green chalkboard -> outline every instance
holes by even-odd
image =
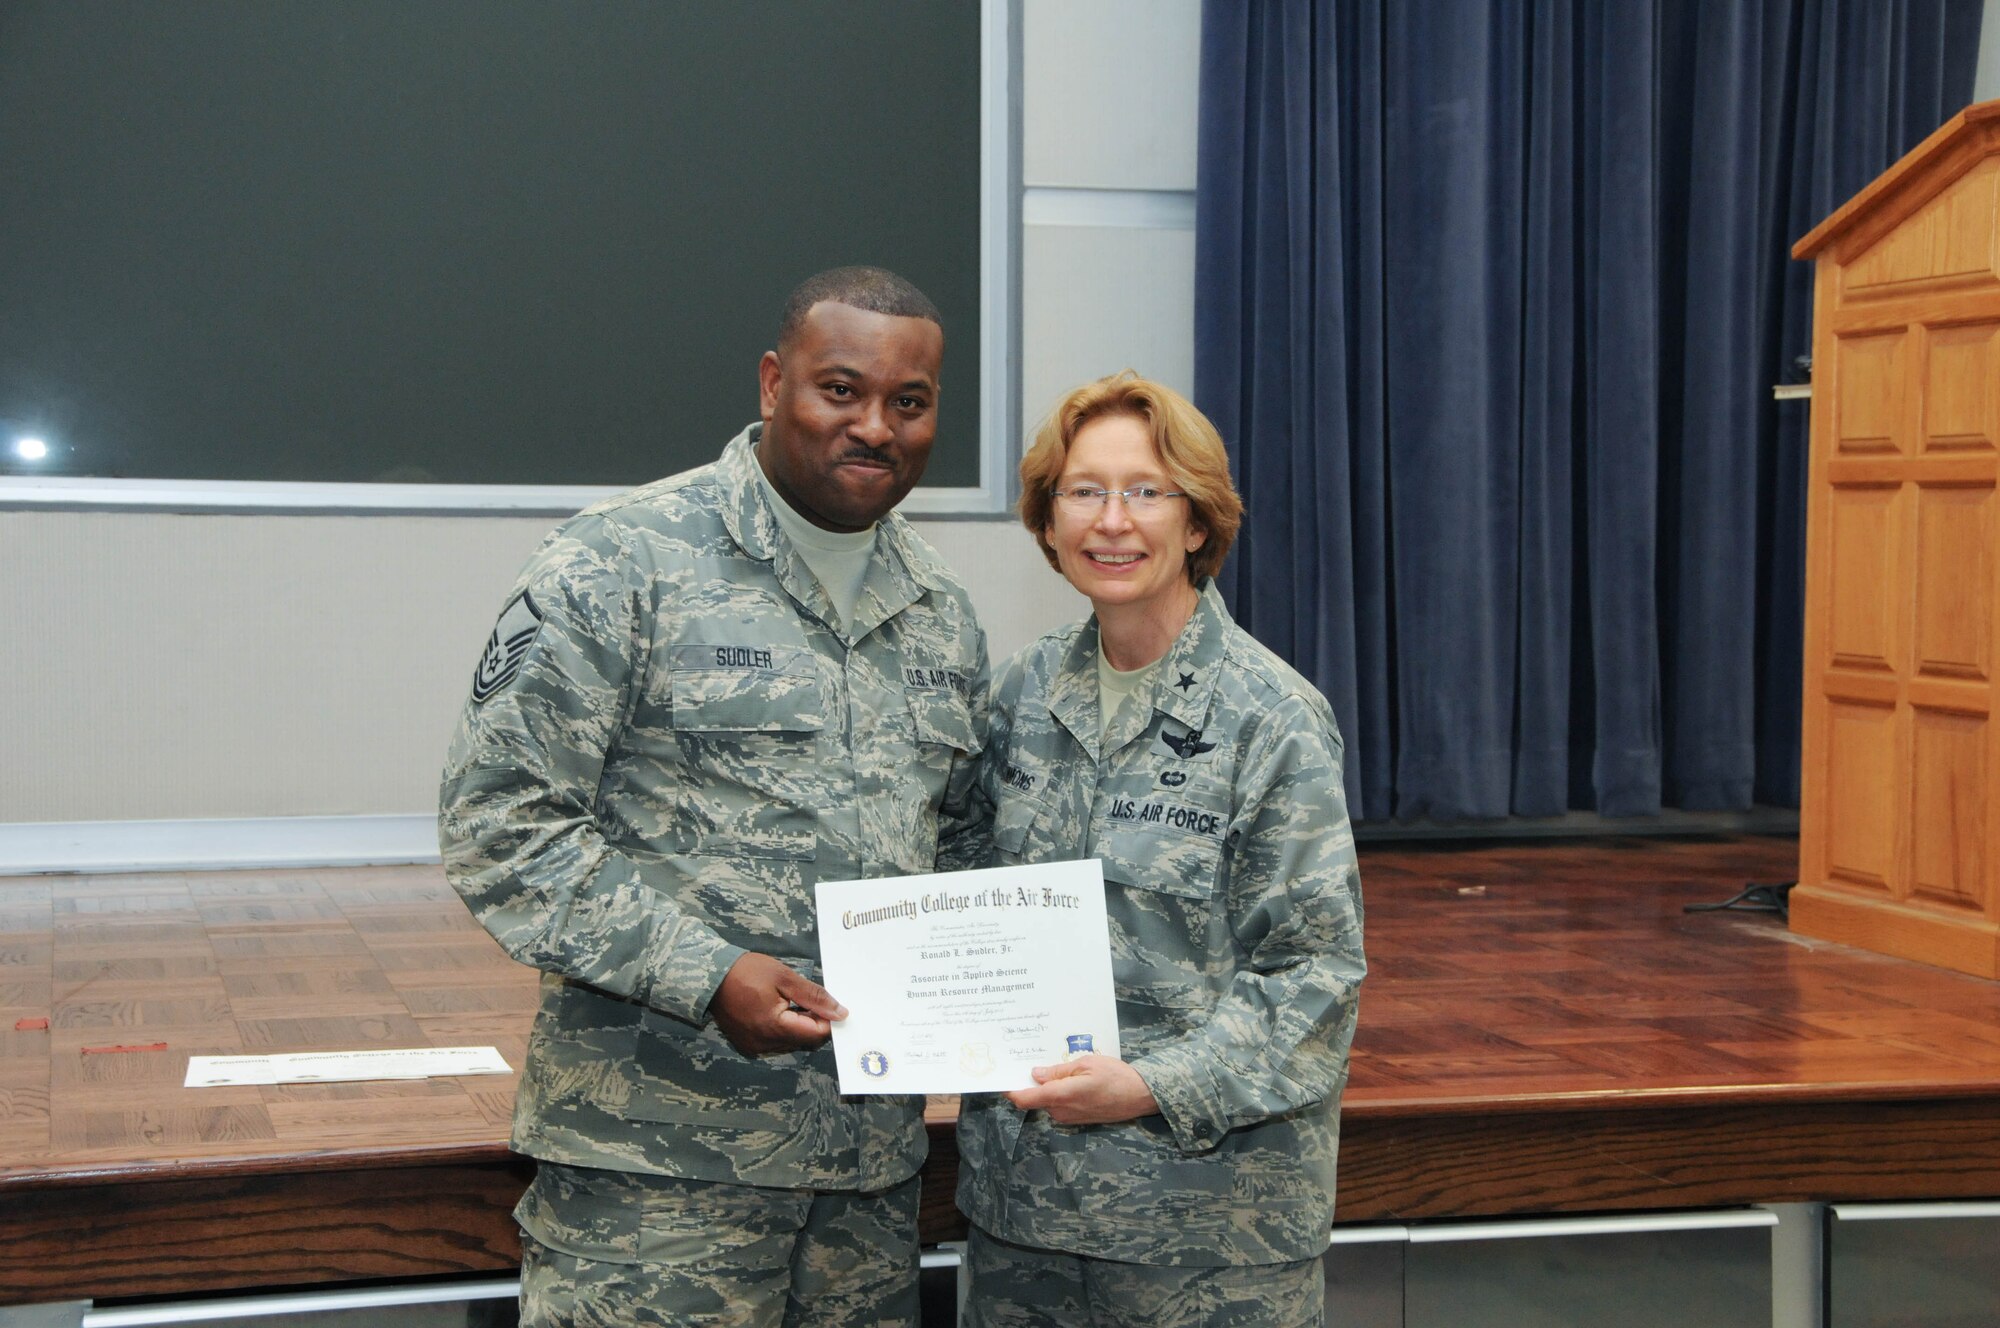
[[[947,326],[942,426],[927,485],[978,484],[980,6],[970,0],[531,2],[524,0],[208,0],[204,4],[5,0],[0,18],[0,473],[153,478],[579,485],[636,483],[706,461],[757,411],[755,360],[774,341],[778,307],[797,280],[828,265],[871,262],[902,272],[932,295]],[[49,443],[46,459],[22,460],[10,440],[29,433]]]

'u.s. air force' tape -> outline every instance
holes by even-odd
[[[487,643],[476,668],[472,684],[472,699],[481,704],[518,676],[526,654],[543,622],[543,616],[528,593],[523,592],[503,612]]]

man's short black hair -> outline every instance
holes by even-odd
[[[793,290],[783,307],[777,343],[781,349],[799,332],[810,309],[820,302],[831,302],[870,312],[899,317],[924,318],[942,328],[942,320],[932,301],[910,281],[883,268],[868,266],[844,266],[823,271],[806,279]]]

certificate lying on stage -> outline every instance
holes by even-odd
[[[1101,864],[1092,860],[816,885],[824,985],[851,1013],[832,1028],[842,1094],[1006,1091],[1033,1085],[1030,1069],[1091,1052],[1117,1057],[1119,1048]]]

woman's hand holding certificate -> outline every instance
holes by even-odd
[[[1131,1065],[1110,1056],[1091,1054],[1069,1062],[1034,1069],[1035,1086],[1010,1092],[1007,1097],[1023,1111],[1044,1110],[1055,1123],[1065,1125],[1105,1124],[1130,1120],[1159,1112],[1159,1106],[1142,1076]]]
[[[1090,860],[853,882],[821,883],[816,887],[824,983],[850,1013],[831,1027],[842,1093],[961,1093],[1027,1089],[1035,1084],[1032,1069],[1092,1054],[1116,1057],[1119,1051],[1101,867]]]

